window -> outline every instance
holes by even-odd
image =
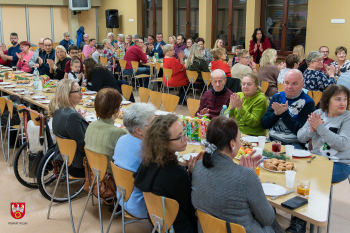
[[[267,37],[270,40],[272,48],[276,49],[279,55],[288,55],[293,51],[293,47],[297,45],[303,45],[305,48],[306,32],[307,22],[308,4],[308,0],[262,0],[262,14],[261,27]]]
[[[223,39],[225,48],[229,51],[232,51],[232,46],[239,45],[245,45],[245,37],[246,15],[246,0],[214,0],[213,3],[213,12],[212,39],[212,47],[214,47],[215,41],[218,39]]]
[[[198,36],[198,32],[199,10],[199,0],[174,0],[174,14],[175,18],[174,25],[174,35],[176,36],[180,34],[181,32],[185,37],[186,38],[192,38],[194,41]]]
[[[150,35],[156,36],[157,33],[161,33],[162,31],[162,0],[143,0],[143,13],[142,30],[142,36],[147,38],[149,34]],[[152,9],[156,9],[155,11]]]

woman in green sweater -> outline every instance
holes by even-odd
[[[259,83],[257,75],[253,73],[250,73],[243,76],[242,83],[242,92],[234,93],[230,98],[230,105],[225,114],[235,118],[239,126],[240,131],[244,134],[251,135],[262,136],[266,136],[266,130],[262,128],[261,123],[261,119],[264,115],[267,110],[268,106],[267,100],[265,96],[262,92]]]
[[[99,119],[91,123],[87,129],[85,135],[85,148],[93,152],[102,154],[106,155],[108,159],[108,163],[107,172],[112,174],[111,166],[110,165],[110,161],[113,161],[114,149],[119,138],[124,135],[129,133],[124,129],[114,126],[114,120],[118,117],[122,98],[120,94],[116,89],[112,88],[104,88],[99,91],[96,96],[95,101],[95,108],[96,114]]]

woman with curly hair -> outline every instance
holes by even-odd
[[[184,133],[182,124],[178,121],[178,117],[174,115],[170,114],[156,117],[148,127],[143,140],[142,150],[142,162],[138,170],[134,175],[135,180],[134,184],[136,188],[143,192],[150,192],[156,195],[163,196],[176,200],[179,205],[179,211],[173,225],[176,233],[197,233],[197,218],[195,215],[195,211],[191,203],[191,179],[187,171],[182,168],[178,163],[177,157],[175,151],[185,151],[188,139]],[[197,160],[201,159],[202,153],[195,158],[189,160],[189,172],[192,172],[194,166]]]
[[[260,67],[258,73],[259,82],[260,81],[265,81],[269,82],[269,86],[267,90],[267,95],[271,97],[276,93],[278,92],[277,84],[278,74],[279,76],[279,71],[278,67],[274,65],[277,59],[277,51],[274,49],[268,49],[263,52],[262,57],[260,60]]]
[[[253,33],[252,38],[252,40],[250,40],[249,51],[250,55],[254,57],[254,62],[258,64],[259,64],[261,57],[262,59],[263,53],[263,52],[270,48],[271,48],[271,44],[269,40],[265,36],[263,30],[259,29],[261,28],[256,28]]]

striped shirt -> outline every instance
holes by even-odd
[[[175,43],[174,48],[175,53],[174,57],[177,58],[178,58],[178,54],[182,51],[184,51],[186,49],[186,45],[184,44],[183,43],[180,47],[177,43],[176,45]]]

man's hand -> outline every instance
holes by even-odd
[[[149,44],[148,47],[151,52],[154,48],[154,45],[153,44]]]
[[[201,118],[205,115],[207,117],[211,116],[209,115],[209,111],[211,111],[207,108],[205,108],[201,110],[197,115],[200,119]]]
[[[143,53],[146,53],[147,47],[147,45],[143,45],[142,50]]]
[[[271,106],[274,111],[275,111],[275,115],[280,116],[278,115],[282,115],[285,111],[287,111],[289,107],[288,105],[288,101],[287,100],[285,104],[281,104],[276,102],[272,103],[272,105]]]
[[[34,67],[39,68],[39,64],[37,63],[36,62],[33,66],[33,68],[36,68]]]
[[[55,65],[54,61],[52,59],[48,59],[47,62],[48,63],[50,68],[53,68]]]
[[[40,57],[38,57],[39,65],[41,66],[43,62],[42,58]]]

